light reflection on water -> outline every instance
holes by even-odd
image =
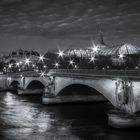
[[[112,107],[109,103],[91,104],[64,105],[50,106],[45,106],[41,104],[41,96],[18,96],[15,94],[8,92],[2,93],[0,93],[0,132],[0,139],[17,140],[25,140],[29,139],[36,140],[87,140],[94,139],[101,140],[99,139],[108,140],[125,140],[123,139],[131,140],[140,139],[139,129],[123,130],[113,129],[107,126],[107,118],[106,113],[108,109]]]

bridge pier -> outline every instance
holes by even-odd
[[[87,96],[47,96],[43,95],[42,100],[43,104],[49,104],[47,105],[51,104],[55,104],[70,103],[79,103],[94,102],[100,102],[107,101],[105,98],[101,97]]]
[[[136,112],[134,99],[133,86],[131,81],[125,80],[118,80],[116,83],[116,89],[115,93],[116,97],[116,103],[117,103],[114,110],[110,110],[108,113],[108,124],[113,127],[118,128],[124,128],[140,126],[140,114],[137,114],[136,116],[135,112]]]
[[[18,89],[17,90],[18,95],[38,95],[43,93],[44,89],[20,89],[22,88]]]

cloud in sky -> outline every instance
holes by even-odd
[[[45,37],[47,40],[52,39],[56,40],[57,39],[71,39],[71,40],[75,39],[88,40],[92,37],[96,40],[96,35],[100,28],[102,29],[105,35],[105,39],[106,39],[108,43],[112,44],[118,41],[119,42],[124,41],[128,41],[140,45],[140,39],[139,41],[140,35],[140,1],[138,0],[133,1],[129,0],[98,0],[56,0],[3,0],[0,3],[0,34],[5,34],[12,35],[19,36],[17,35],[26,36],[36,36]]]

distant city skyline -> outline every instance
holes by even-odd
[[[114,44],[126,43],[130,43],[135,45],[140,46],[140,1],[138,0],[133,1],[131,0],[85,0],[35,0],[1,0],[0,3],[0,53],[9,52],[20,48],[30,50],[36,50],[42,53],[44,53],[51,49],[62,48],[87,47],[91,45],[92,38],[96,43],[98,39],[98,34],[99,30],[102,30],[106,44],[110,46]]]

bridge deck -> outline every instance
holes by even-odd
[[[119,78],[129,78],[140,79],[140,70],[100,70],[84,69],[76,69],[78,70],[72,69],[53,69],[49,71],[48,76],[70,76],[68,77],[73,76],[88,77],[104,77]]]

